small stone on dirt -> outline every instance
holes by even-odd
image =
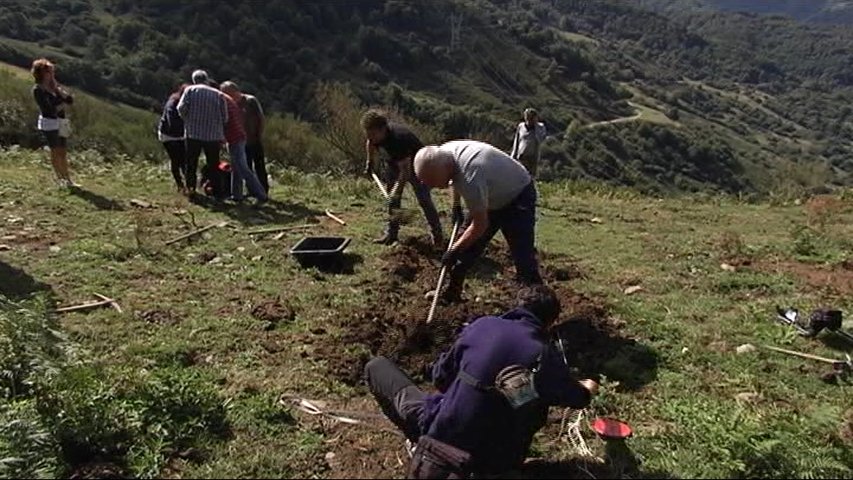
[[[131,201],[130,199],[130,204],[135,207],[144,209],[148,209],[153,207],[153,205],[149,202],[142,200],[136,199],[132,199]]]
[[[594,218],[590,219],[590,222],[596,224],[602,224],[603,222],[603,220],[601,218],[597,217],[592,217]]]
[[[8,245],[3,244],[1,245],[0,246],[0,251],[7,251],[11,250],[11,247]]]
[[[736,272],[737,268],[734,266],[727,263],[724,263],[720,265],[721,269],[728,272]]]
[[[257,262],[262,260],[263,258],[263,256],[255,256],[250,259],[254,262]]]
[[[6,235],[2,237],[0,237],[0,240],[7,241],[12,241],[16,239],[18,237],[15,235]]]
[[[266,339],[261,341],[262,347],[269,353],[274,354],[282,352],[284,348],[279,342],[271,339]]]
[[[629,296],[643,291],[645,289],[641,286],[636,285],[627,288],[624,290],[624,294]]]
[[[739,354],[743,354],[752,353],[756,351],[757,349],[754,345],[750,344],[744,344],[742,345],[737,347],[736,349],[736,353]]]
[[[61,251],[61,247],[57,246],[58,245],[53,245],[49,247],[49,251],[53,253],[57,253]]]
[[[200,264],[206,264],[212,262],[216,257],[217,259],[217,254],[214,252],[203,252],[197,256],[197,262]]]

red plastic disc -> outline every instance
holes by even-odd
[[[612,418],[597,418],[592,421],[591,427],[597,434],[606,439],[625,439],[632,436],[633,433],[631,428],[628,424]]]

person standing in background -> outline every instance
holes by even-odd
[[[524,121],[519,124],[515,135],[512,152],[510,156],[521,163],[528,171],[532,177],[536,178],[538,170],[538,166],[541,156],[541,146],[547,136],[547,131],[544,123],[540,122],[538,112],[531,108],[527,108],[524,112]]]
[[[208,86],[209,79],[207,73],[202,70],[196,70],[192,75],[193,85],[186,89],[179,102],[177,108],[180,115],[184,121],[186,142],[186,185],[189,195],[194,195],[198,185],[197,176],[198,160],[202,151],[204,151],[208,170],[211,171],[218,167],[221,145],[225,137],[224,129],[228,119],[227,106],[224,96],[220,91]]]
[[[242,93],[237,86],[231,83],[232,91],[225,92],[234,99],[242,111],[247,139],[245,147],[248,167],[254,172],[267,194],[269,193],[269,181],[266,167],[263,140],[263,136],[265,125],[265,115],[261,104],[255,96]]]
[[[70,177],[69,167],[67,157],[67,139],[70,134],[70,123],[66,116],[65,107],[73,103],[73,98],[57,81],[55,77],[55,65],[44,57],[33,62],[31,72],[34,78],[33,96],[39,108],[38,129],[44,136],[49,147],[52,166],[61,187],[77,187]]]
[[[256,205],[261,206],[269,200],[267,194],[258,178],[248,165],[246,156],[247,134],[245,127],[245,120],[237,102],[241,97],[238,87],[234,82],[227,81],[220,86],[228,108],[228,120],[224,130],[232,166],[232,174],[231,192],[234,202],[243,202],[243,182],[245,181],[251,195],[255,197],[257,201]]]
[[[158,128],[158,139],[163,145],[170,159],[171,172],[179,193],[187,194],[187,186],[184,179],[186,171],[186,151],[184,125],[183,120],[178,112],[177,106],[184,92],[190,85],[182,84],[168,99],[165,104]]]

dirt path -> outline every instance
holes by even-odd
[[[623,117],[605,121],[596,122],[586,125],[585,128],[596,128],[608,125],[631,122],[639,120],[643,117],[643,113],[635,103],[628,102],[630,106],[634,108],[639,112],[634,115],[629,117]]]

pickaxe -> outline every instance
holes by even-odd
[[[113,299],[94,292],[94,295],[100,299],[100,301],[87,303],[78,305],[60,308],[56,310],[56,313],[66,313],[93,309],[109,305],[120,313],[124,313],[117,301]]]

